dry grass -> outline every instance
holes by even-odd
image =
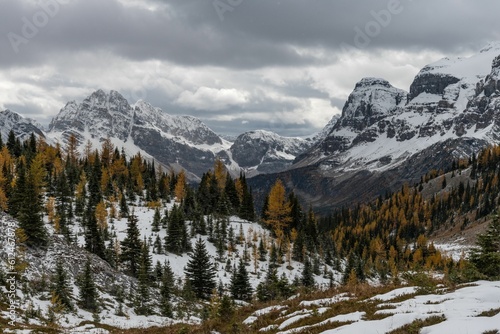
[[[491,309],[487,311],[484,311],[478,315],[476,316],[481,317],[492,317],[500,313],[500,308],[496,308],[498,309]]]
[[[432,316],[422,320],[418,319],[409,324],[403,326],[392,331],[387,333],[388,334],[419,334],[421,329],[424,327],[435,325],[442,322],[446,320],[447,319],[443,316]]]

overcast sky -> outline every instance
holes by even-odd
[[[46,125],[69,100],[81,101],[97,89],[117,90],[133,104],[139,99],[143,99],[171,114],[189,114],[200,118],[215,131],[222,134],[238,134],[251,129],[265,129],[289,136],[302,136],[318,132],[334,114],[339,113],[357,81],[364,77],[383,77],[399,88],[408,90],[413,78],[423,66],[444,56],[464,56],[474,53],[491,41],[500,40],[500,3],[496,0],[413,0],[167,0],[0,0],[0,109],[8,108]]]

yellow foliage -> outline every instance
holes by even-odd
[[[292,220],[291,215],[291,208],[290,204],[287,200],[284,186],[282,182],[278,179],[271,189],[269,194],[268,207],[266,214],[268,218],[264,221],[271,226],[276,235],[278,239],[278,243],[280,243],[284,234],[284,229]]]
[[[226,182],[227,174],[226,168],[222,161],[218,158],[215,160],[214,173],[216,179],[219,190],[223,190],[225,187]]]
[[[107,218],[108,214],[106,208],[106,207],[103,201],[102,201],[97,204],[95,211],[95,215],[97,222],[98,227],[102,230],[108,229],[107,228]]]
[[[177,182],[175,186],[174,192],[176,199],[177,202],[180,202],[185,198],[186,194],[186,182],[185,173],[186,172],[182,171],[178,174],[177,178]]]

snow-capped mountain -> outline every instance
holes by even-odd
[[[230,143],[222,139],[198,119],[190,116],[173,116],[168,114],[144,101],[139,101],[133,106],[121,95],[114,90],[109,93],[99,90],[92,94],[79,104],[73,101],[68,103],[51,122],[49,127],[48,136],[63,142],[68,139],[71,134],[75,135],[82,147],[88,140],[92,143],[94,148],[99,148],[102,140],[109,137],[116,147],[124,147],[127,153],[134,154],[139,151],[165,165],[177,169],[181,167],[198,176],[212,167],[217,154],[229,148]]]
[[[405,182],[414,182],[431,169],[447,168],[457,157],[467,157],[487,145],[500,142],[500,43],[488,45],[477,54],[467,58],[445,58],[423,68],[415,78],[408,93],[391,85],[385,79],[365,78],[356,84],[343,109],[342,115],[325,138],[319,141],[296,159],[289,172],[273,176],[288,180],[288,186],[295,188],[305,199],[319,206],[343,205],[351,201],[366,199],[395,189]],[[263,177],[254,181],[254,189],[269,182]]]
[[[272,132],[261,130],[245,132],[237,137],[230,149],[232,159],[251,176],[260,173],[278,172],[284,170],[290,166],[297,156],[308,149],[311,145],[313,141],[305,139],[292,137],[283,137]]]
[[[247,132],[235,138],[233,143],[216,134],[200,120],[191,116],[173,116],[141,100],[132,105],[119,93],[115,91],[107,93],[99,89],[79,103],[75,101],[68,102],[52,120],[46,133],[40,125],[9,110],[0,113],[0,126],[4,140],[11,129],[22,140],[27,139],[32,132],[45,138],[51,142],[58,142],[64,145],[71,135],[75,136],[82,152],[87,142],[91,143],[93,149],[100,149],[103,140],[109,138],[117,148],[124,148],[126,153],[132,155],[140,152],[144,156],[176,170],[183,169],[187,170],[191,179],[196,179],[213,166],[216,158],[221,159],[235,176],[243,169],[249,176],[264,173],[274,173],[284,170],[290,166],[297,156],[312,146],[313,140],[308,139],[283,137],[271,132],[262,130]]]
[[[336,114],[332,116],[332,117],[325,127],[317,134],[313,137],[312,142],[317,142],[321,141],[327,137],[331,132],[333,128],[334,127],[341,116],[340,114]]]
[[[407,158],[433,145],[450,139],[467,138],[490,141],[497,141],[495,111],[500,112],[495,103],[495,92],[498,88],[500,44],[489,46],[470,58],[443,59],[422,69],[411,85],[409,93],[393,87],[383,79],[366,78],[357,83],[343,109],[342,116],[335,125],[329,135],[308,152],[298,159],[296,167],[319,163],[322,167],[339,166],[344,170],[356,170],[367,169],[372,171],[388,169],[403,163]],[[485,114],[487,108],[490,114]]]
[[[45,137],[45,135],[40,124],[31,119],[22,117],[22,116],[8,109],[0,112],[0,133],[4,142],[6,141],[11,130],[12,130],[16,137],[23,141],[29,138],[32,132],[33,133],[39,136]]]

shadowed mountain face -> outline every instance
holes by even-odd
[[[282,178],[289,189],[293,189],[305,202],[321,209],[343,206],[369,199],[396,189],[406,182],[413,183],[419,181],[421,176],[431,170],[449,167],[454,159],[468,157],[487,145],[500,142],[500,44],[488,46],[470,58],[444,59],[424,67],[416,77],[408,93],[393,87],[384,79],[370,78],[362,79],[355,87],[344,106],[342,115],[328,134],[296,159],[290,170],[276,175],[261,175],[250,180],[252,187],[264,194],[276,178]]]
[[[5,111],[0,113],[0,123],[5,140],[11,129],[23,140],[29,137],[32,132],[49,140],[64,145],[71,135],[76,136],[81,150],[89,141],[94,149],[100,149],[102,141],[109,138],[115,146],[131,155],[141,152],[145,158],[153,158],[160,163],[175,170],[186,169],[191,180],[196,180],[213,167],[216,159],[221,159],[235,176],[243,169],[249,176],[264,173],[276,173],[289,168],[296,157],[312,146],[313,140],[283,137],[268,131],[253,131],[242,134],[232,143],[219,136],[198,119],[190,116],[172,116],[144,101],[139,101],[134,105],[130,105],[128,101],[116,91],[106,92],[98,90],[79,103],[72,101],[66,104],[50,124],[48,131],[43,131],[39,125],[13,112]]]

